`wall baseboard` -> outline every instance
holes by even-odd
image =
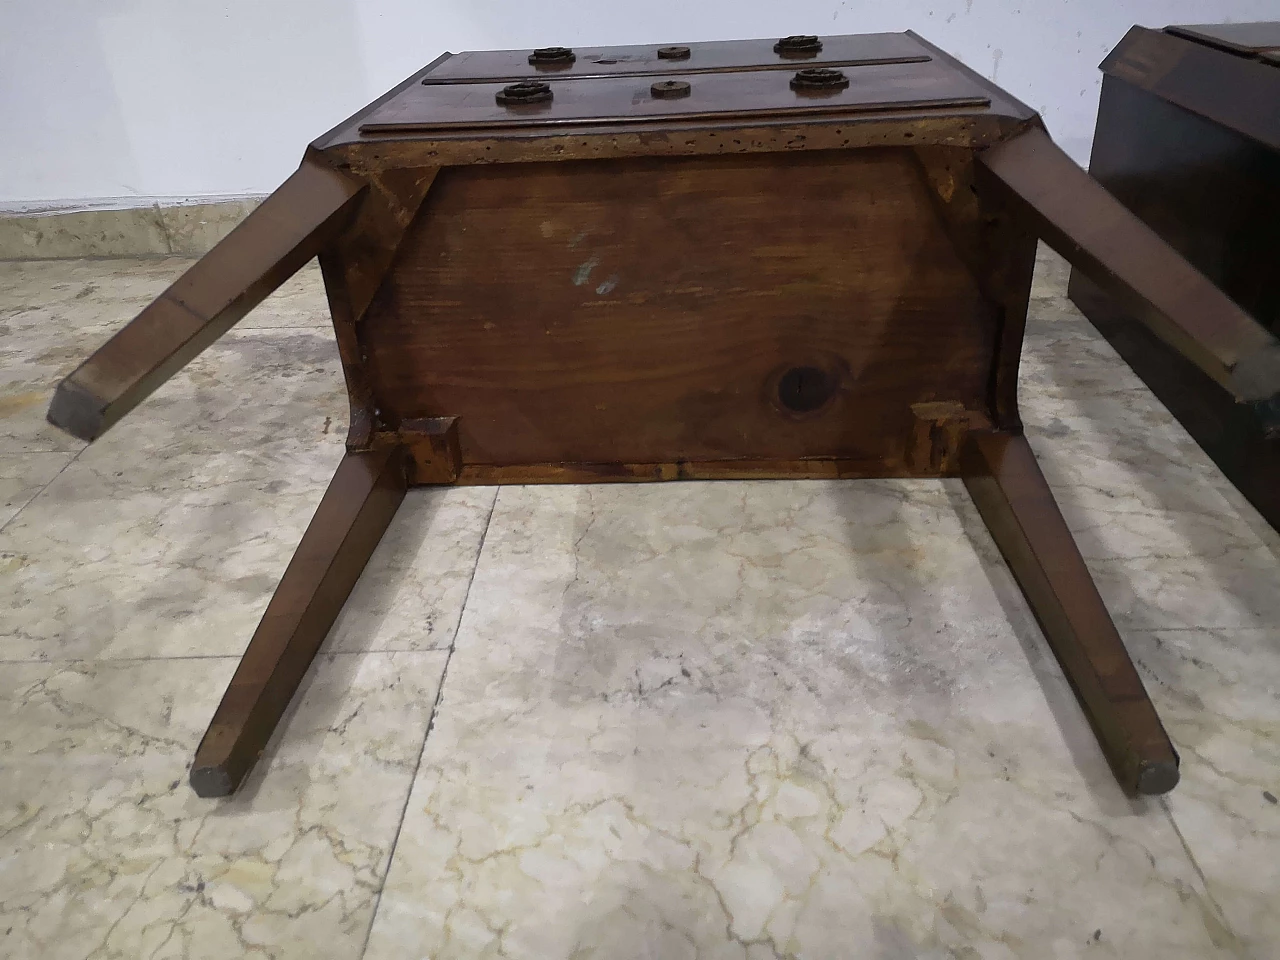
[[[40,212],[0,213],[0,260],[55,259],[93,257],[199,256],[205,253],[235,227],[263,200],[260,196],[188,202],[167,198],[149,200],[143,205],[124,206],[113,200],[76,202],[74,210],[54,205]]]

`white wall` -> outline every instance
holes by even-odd
[[[366,0],[0,0],[0,203],[8,208],[102,198],[192,198],[269,192],[295,167],[307,142],[443,51],[561,45],[646,43],[914,29],[1041,111],[1057,140],[1080,161],[1087,159],[1099,82],[1096,65],[1130,25],[1280,19],[1280,0],[900,0],[891,3],[850,0]]]

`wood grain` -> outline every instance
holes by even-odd
[[[968,490],[1078,696],[1119,782],[1139,794],[1160,794],[1172,789],[1178,781],[1178,758],[1102,600],[1024,435],[972,432],[962,454],[962,469]]]
[[[403,448],[395,447],[344,456],[262,619],[197,750],[190,777],[195,792],[202,797],[218,797],[233,793],[256,763],[309,666],[401,502],[405,493],[407,457]]]
[[[347,388],[350,408],[348,436],[348,449],[363,449],[368,446],[377,420],[372,388],[368,381],[355,330],[396,257],[398,247],[439,170],[433,166],[369,171],[367,195],[345,230],[320,252],[319,259]]]
[[[915,147],[913,152],[930,187],[935,210],[954,247],[989,304],[999,346],[990,384],[990,402],[994,423],[1002,430],[1018,432],[1022,429],[1017,404],[1017,382],[1025,324],[1035,264],[1037,239],[1005,199],[990,192],[980,195],[975,185],[975,151],[955,147],[931,145]]]
[[[403,445],[409,458],[409,481],[411,485],[452,484],[457,481],[463,467],[458,436],[457,418],[453,417],[402,420],[396,432],[378,435],[374,439],[375,444]]]
[[[914,403],[948,399],[985,413],[995,348],[991,312],[936,217],[917,167],[907,151],[867,150],[817,155],[513,166],[444,171],[438,179],[358,333],[378,407],[392,428],[400,419],[457,415],[464,464],[618,463],[817,458],[901,462]],[[822,369],[833,384],[830,401],[811,413],[788,410],[779,402],[779,379],[797,366]]]

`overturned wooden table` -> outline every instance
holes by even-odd
[[[352,407],[347,452],[245,653],[196,755],[190,781],[202,797],[233,793],[253,766],[409,485],[757,478],[962,477],[1074,687],[1117,777],[1131,792],[1164,793],[1178,782],[1178,759],[1021,432],[1016,381],[1037,238],[1041,237],[1129,306],[1160,338],[1245,402],[1272,397],[1280,386],[1280,345],[1055,147],[1034,112],[913,33],[575,50],[563,48],[445,55],[314,143],[297,171],[237,229],[59,385],[48,418],[86,441],[97,437],[315,255],[322,267]]]

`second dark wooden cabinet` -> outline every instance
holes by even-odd
[[[1091,175],[1272,333],[1280,329],[1280,23],[1170,27],[1160,32],[1135,27],[1101,65],[1105,75],[1090,168]],[[1173,350],[1077,269],[1071,276],[1070,297],[1268,521],[1280,530],[1280,412],[1274,404],[1243,405],[1183,356]]]

